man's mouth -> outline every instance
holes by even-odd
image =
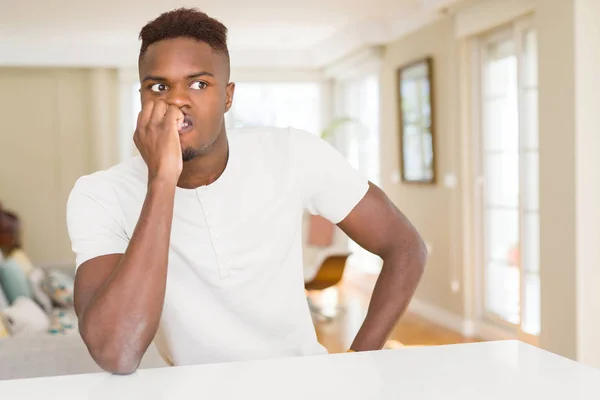
[[[182,134],[190,131],[193,127],[193,122],[191,118],[187,115],[184,115],[184,119],[180,129],[179,130],[179,134]]]

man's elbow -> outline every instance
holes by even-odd
[[[135,373],[139,366],[141,357],[133,352],[125,350],[121,345],[109,340],[93,340],[82,335],[88,349],[90,355],[99,367],[105,371],[113,374],[122,375],[129,375]]]
[[[94,359],[100,368],[109,373],[117,375],[130,375],[136,372],[140,363],[132,359],[123,357],[116,356],[114,357],[99,357]]]
[[[90,350],[92,357],[99,367],[109,373],[119,375],[129,375],[134,373],[138,370],[139,362],[136,357],[127,356],[113,352],[100,352],[95,354]]]
[[[419,279],[423,273],[428,259],[428,252],[427,245],[418,231],[413,230],[408,234],[402,235],[402,239],[393,248],[392,254],[391,258],[397,261],[390,264],[399,264],[404,266],[404,273],[408,272],[415,276]]]

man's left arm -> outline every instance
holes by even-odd
[[[378,350],[383,347],[394,327],[408,306],[420,280],[425,266],[427,255],[426,247],[420,235],[408,220],[379,187],[369,183],[369,188],[365,196],[356,206],[338,225],[351,239],[368,251],[382,258],[383,266],[375,286],[365,320],[349,349],[356,351]]]
[[[289,158],[292,169],[292,179],[302,198],[304,207],[314,214],[321,215],[338,226],[353,240],[367,250],[381,257],[384,263],[374,290],[366,318],[351,347],[355,351],[380,349],[410,302],[422,274],[426,259],[426,248],[417,231],[384,193],[357,170],[331,145],[315,135],[291,128],[288,132],[289,144]]]

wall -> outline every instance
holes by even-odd
[[[539,40],[539,76],[540,188],[540,262],[542,329],[540,345],[549,350],[571,358],[576,358],[576,259],[575,192],[575,116],[574,18],[572,1],[538,0],[536,6],[536,25]]]
[[[599,262],[600,214],[598,207],[600,199],[600,171],[597,100],[600,83],[597,70],[600,59],[600,29],[597,22],[600,6],[597,0],[536,0],[537,20],[540,40],[540,112],[540,159],[540,201],[542,222],[541,231],[542,326],[541,345],[546,349],[596,367],[600,367],[600,324],[597,319],[600,312],[600,295],[597,289],[600,282]]]
[[[445,187],[444,175],[454,175],[459,172],[461,155],[460,138],[458,128],[460,112],[459,103],[459,73],[458,69],[459,55],[458,42],[454,38],[454,26],[452,17],[446,17],[421,30],[411,34],[386,47],[383,61],[381,85],[382,122],[381,127],[382,136],[381,140],[382,158],[381,172],[382,186],[391,199],[408,217],[422,234],[430,249],[429,262],[415,298],[430,305],[435,306],[455,315],[463,315],[463,297],[460,283],[462,279],[461,242],[461,195],[459,187]],[[436,130],[434,134],[434,143],[436,155],[436,171],[438,183],[434,185],[418,185],[398,183],[394,176],[398,174],[400,162],[397,111],[397,87],[396,68],[425,56],[434,56],[434,108]]]
[[[116,143],[117,127],[116,106],[118,102],[116,75],[112,70],[0,68],[0,85],[2,92],[0,104],[0,200],[6,208],[16,211],[23,221],[24,246],[34,262],[41,265],[73,263],[73,257],[65,226],[65,208],[67,197],[76,179],[82,175],[111,164],[117,159]]]
[[[600,248],[598,244],[600,236],[600,164],[598,154],[600,147],[600,135],[598,135],[598,94],[600,90],[600,77],[597,71],[600,64],[600,27],[597,20],[600,15],[600,3],[596,0],[576,0],[575,5],[575,34],[576,38],[575,51],[576,106],[577,192],[577,285],[577,328],[578,360],[600,369],[600,344],[598,340],[600,336],[600,294],[598,287],[600,280]]]

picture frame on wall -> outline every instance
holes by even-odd
[[[435,127],[433,77],[433,57],[425,57],[400,67],[397,71],[397,89],[399,128],[400,158],[400,168],[402,181],[406,183],[433,184],[436,182],[435,159]]]

